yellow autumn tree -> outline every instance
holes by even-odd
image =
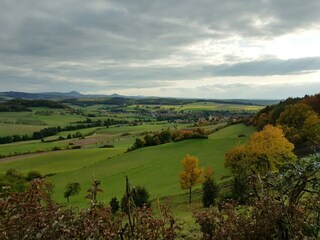
[[[180,173],[180,183],[181,189],[189,189],[189,203],[191,203],[191,197],[192,187],[195,185],[203,182],[203,176],[204,170],[203,168],[199,168],[198,163],[198,158],[194,156],[188,155],[186,155],[181,162],[183,166],[184,170],[184,171]]]
[[[296,103],[298,104],[288,105],[286,108],[280,115],[277,123],[281,125],[284,131],[286,137],[293,143],[297,145],[310,141],[312,144],[316,143],[317,145],[319,139],[318,134],[319,136],[319,114],[313,111],[311,107],[303,103]]]
[[[311,112],[306,119],[302,128],[301,131],[304,136],[306,136],[306,139],[312,143],[310,144],[320,144],[320,118],[318,114],[314,112]]]
[[[235,147],[226,153],[226,166],[235,171],[242,169],[250,170],[254,173],[264,174],[269,171],[276,171],[280,165],[286,162],[291,162],[296,160],[296,157],[293,152],[294,145],[288,141],[285,137],[283,132],[281,128],[274,126],[270,125],[266,125],[262,131],[252,134],[248,143],[239,145]]]

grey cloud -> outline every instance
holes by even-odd
[[[213,84],[205,86],[198,87],[194,89],[183,88],[179,89],[175,89],[176,92],[180,92],[182,96],[196,97],[221,99],[247,99],[249,95],[251,99],[284,99],[290,97],[302,97],[306,94],[312,95],[319,93],[320,86],[320,82],[311,82],[313,83],[297,84],[290,84],[292,85],[284,84],[252,84],[248,83],[242,84]],[[170,90],[167,90],[167,91],[170,96]],[[301,92],[301,88],[305,89]]]
[[[251,0],[246,2],[234,0],[219,1],[215,0],[189,1],[184,0],[170,1],[166,0],[156,1],[101,1],[97,0],[87,1],[40,1],[28,0],[24,1],[12,0],[5,0],[0,11],[0,24],[2,31],[0,51],[25,54],[48,55],[67,58],[71,56],[79,57],[98,56],[120,59],[135,58],[150,59],[176,52],[178,47],[201,39],[210,38],[215,39],[236,34],[247,36],[260,36],[271,37],[275,35],[291,32],[300,28],[308,28],[318,24],[320,17],[320,1],[312,0],[302,2],[298,0],[277,0],[263,1]],[[260,21],[261,25],[255,26],[254,21]]]
[[[293,59],[284,61],[275,59],[245,62],[237,56],[226,55],[224,61],[231,61],[237,63],[210,66],[198,59],[198,63],[186,64],[179,66],[148,66],[149,61],[159,60],[164,61],[175,55],[187,61],[193,58],[192,53],[186,53],[184,47],[208,39],[222,41],[234,36],[252,39],[269,38],[305,29],[320,29],[320,1],[316,0],[301,1],[297,0],[250,0],[246,1],[232,0],[174,0],[143,0],[139,1],[125,0],[106,1],[102,0],[71,0],[65,1],[37,0],[2,0],[0,11],[0,79],[2,89],[13,90],[21,86],[30,87],[37,84],[44,91],[52,90],[59,91],[59,85],[54,82],[66,82],[60,90],[97,91],[101,90],[101,86],[114,89],[156,87],[170,86],[173,81],[180,80],[197,79],[214,76],[262,76],[300,74],[306,71],[315,71],[320,69],[320,58]],[[137,61],[141,67],[131,67]],[[108,62],[103,65],[100,61]]]
[[[315,71],[320,70],[320,57],[311,57],[309,58],[293,59],[285,60],[273,59],[257,61],[246,62],[242,63],[238,63],[230,65],[226,64],[215,66],[209,66],[203,67],[204,71],[209,71],[214,76],[261,76],[284,75],[301,74],[310,71]]]

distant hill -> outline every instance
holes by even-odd
[[[0,92],[0,97],[12,98],[29,99],[33,100],[40,99],[51,99],[58,100],[70,98],[94,98],[103,97],[103,95],[85,95],[75,91],[67,92],[68,93],[54,92],[36,93],[18,92],[14,91],[10,91],[8,92]]]
[[[43,99],[39,100],[21,99],[12,99],[7,101],[0,103],[0,112],[12,112],[33,111],[29,108],[32,107],[41,107],[56,108],[71,109],[71,108],[65,105],[60,103],[60,102]]]
[[[47,100],[55,100],[59,101],[64,100],[71,100],[82,99],[86,102],[86,99],[94,99],[98,101],[96,102],[114,103],[139,104],[149,104],[153,105],[158,104],[172,104],[176,105],[189,103],[192,102],[211,102],[223,104],[229,104],[252,105],[259,105],[263,106],[268,105],[272,105],[276,104],[280,102],[280,100],[272,100],[250,99],[198,99],[173,98],[163,97],[154,97],[132,96],[125,96],[117,94],[108,95],[96,94],[82,94],[76,91],[66,92],[68,93],[55,92],[33,93],[10,91],[6,92],[0,92],[0,101],[11,99],[17,99],[40,100],[40,99]]]

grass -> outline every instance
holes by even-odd
[[[0,136],[5,136],[20,135],[24,135],[26,134],[30,136],[34,133],[33,132],[39,131],[44,128],[46,127],[44,126],[29,125],[17,124],[0,123]]]
[[[112,149],[95,149],[52,152],[39,156],[0,164],[0,172],[4,172],[7,168],[15,168],[24,172],[35,170],[45,173],[49,173],[56,172],[57,174],[49,178],[55,185],[55,192],[54,197],[58,202],[67,203],[63,197],[63,192],[67,183],[76,181],[81,184],[82,189],[79,195],[70,199],[70,205],[74,205],[82,207],[86,206],[86,201],[84,197],[90,185],[90,181],[94,178],[101,180],[103,192],[100,197],[100,200],[108,202],[111,198],[115,196],[120,200],[125,188],[125,175],[129,176],[131,182],[134,186],[139,185],[144,185],[151,194],[151,198],[155,199],[159,197],[179,195],[184,192],[180,190],[178,173],[182,171],[181,159],[187,154],[191,154],[199,157],[199,165],[203,167],[212,166],[215,172],[215,177],[217,181],[221,181],[221,177],[229,173],[224,167],[224,153],[239,141],[243,141],[247,138],[238,138],[239,133],[243,133],[249,136],[255,129],[239,124],[228,127],[213,134],[206,140],[189,140],[176,143],[171,143],[153,147],[149,147],[123,154],[123,149],[119,147]],[[199,189],[199,186],[194,189]]]
[[[86,119],[84,116],[69,113],[62,109],[61,108],[59,112],[57,109],[43,108],[33,108],[31,112],[0,112],[0,123],[7,123],[12,124],[17,123],[26,125],[45,126],[59,126],[57,125],[64,126],[69,125],[70,123],[78,121],[82,121]],[[44,115],[35,113],[38,111],[44,111],[53,112],[49,115]]]
[[[80,145],[85,148],[96,148],[104,144],[111,144],[117,147],[119,147],[124,151],[132,145],[137,137],[141,137],[141,132],[158,131],[168,128],[168,127],[172,128],[176,125],[162,122],[156,124],[154,123],[136,126],[125,126],[105,128],[106,127],[98,127],[82,129],[72,131],[60,132],[56,135],[45,138],[46,143],[39,140],[35,140],[23,142],[19,142],[8,144],[0,145],[0,155],[5,155],[23,153],[30,153],[44,151],[48,151],[55,147],[67,147],[70,142],[72,142],[76,145]],[[79,132],[85,135],[89,134],[92,136],[87,136],[84,140],[72,139],[64,140],[62,141],[46,142],[57,139],[60,136],[66,138],[68,134],[76,134],[74,133]],[[179,128],[185,127],[186,125],[179,124]],[[12,129],[14,124],[9,124]],[[22,126],[25,127],[33,127],[31,126]]]
[[[70,150],[51,152],[47,154],[41,154],[37,156],[26,156],[25,158],[21,159],[11,162],[5,162],[1,164],[1,169],[6,169],[13,168],[23,173],[27,173],[32,170],[39,171],[44,175],[53,173],[57,174],[81,169],[82,168],[89,165],[94,164],[105,159],[116,155],[120,153],[119,149],[112,148],[110,149],[96,149],[74,150]]]
[[[0,145],[0,155],[2,155],[6,156],[12,154],[21,154],[39,152],[48,151],[55,147],[60,147],[67,146],[70,141],[71,140],[52,142],[42,142],[39,140],[32,140],[30,141],[23,142],[19,142],[8,144],[6,144]]]

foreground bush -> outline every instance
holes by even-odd
[[[283,165],[278,172],[270,173],[263,179],[261,179],[261,187],[254,198],[251,200],[249,205],[241,206],[236,202],[228,202],[222,205],[219,209],[211,208],[202,212],[198,212],[194,214],[196,221],[200,226],[205,240],[225,239],[236,240],[253,240],[257,239],[266,240],[273,239],[290,240],[311,239],[315,240],[320,238],[320,155],[315,155],[308,158],[300,159],[295,163],[288,163]]]
[[[161,239],[174,239],[179,228],[175,219],[172,215],[170,210],[165,206],[159,205],[160,216],[156,218],[150,208],[145,207],[134,209],[131,216],[133,224],[129,226],[127,222],[127,216],[123,213],[117,215],[113,215],[111,209],[97,202],[97,193],[103,190],[99,189],[100,182],[96,181],[92,184],[92,188],[88,190],[88,195],[87,197],[90,201],[90,208],[78,211],[67,209],[51,200],[50,193],[50,188],[43,179],[34,179],[26,191],[21,193],[13,193],[8,197],[0,198],[0,239],[59,239],[105,239],[109,240],[124,239],[148,239],[152,240]]]

